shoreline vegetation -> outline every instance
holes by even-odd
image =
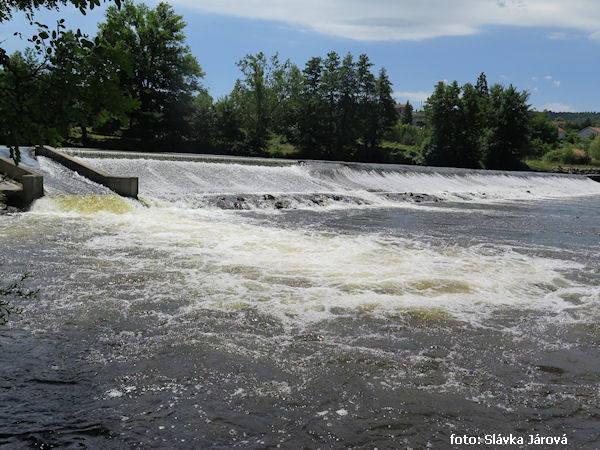
[[[386,68],[374,74],[368,55],[340,55],[335,52],[309,59],[303,67],[260,52],[236,62],[241,75],[228,95],[214,100],[201,82],[204,72],[185,41],[185,21],[167,2],[152,6],[112,0],[95,37],[68,29],[63,18],[53,27],[35,21],[37,2],[12,0],[0,7],[0,22],[9,20],[13,11],[24,10],[31,24],[38,27],[37,33],[27,38],[31,48],[8,56],[0,46],[0,143],[9,146],[13,160],[19,163],[21,146],[46,144],[54,146],[94,147],[104,149],[316,159],[511,170],[561,170],[572,165],[594,168],[600,165],[600,138],[586,140],[577,134],[582,127],[600,125],[600,113],[560,113],[533,111],[527,103],[530,94],[511,85],[489,85],[483,72],[474,83],[439,82],[421,111],[414,111],[411,104],[397,105]],[[83,12],[99,4],[94,0],[45,1],[44,6],[52,9],[69,2]]]

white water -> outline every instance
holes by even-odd
[[[548,312],[577,311],[598,297],[599,291],[566,279],[564,272],[581,269],[581,264],[519,253],[509,247],[434,245],[382,233],[356,234],[289,229],[268,226],[240,217],[237,212],[167,207],[144,207],[133,201],[114,196],[86,196],[43,198],[34,205],[32,219],[41,224],[57,220],[74,224],[73,233],[82,233],[84,240],[80,249],[102,267],[110,261],[114,273],[131,280],[143,279],[135,300],[118,300],[119,307],[125,311],[137,302],[162,302],[174,297],[183,299],[180,306],[169,320],[207,308],[229,311],[251,308],[293,326],[301,326],[341,314],[368,313],[378,315],[413,313],[438,316],[449,316],[476,324],[497,308],[506,307],[532,309]],[[66,295],[58,301],[80,301],[80,293],[74,293],[76,298]],[[164,277],[150,274],[173,274],[176,280],[165,281]],[[74,277],[81,270],[90,271],[74,266]]]
[[[116,175],[139,177],[140,195],[171,202],[206,205],[204,199],[222,194],[238,195],[249,194],[297,195],[332,194],[343,196],[341,202],[391,206],[398,201],[392,194],[414,193],[434,196],[444,200],[460,201],[469,200],[528,200],[600,194],[600,184],[582,176],[544,175],[530,173],[491,172],[450,169],[413,168],[406,166],[396,170],[366,165],[346,165],[326,163],[311,163],[280,167],[181,161],[136,160],[103,158],[99,159],[82,159],[87,163]],[[295,197],[292,207],[315,206],[305,197]]]
[[[478,199],[477,201],[554,198],[600,194],[600,184],[583,177],[548,176],[441,169],[383,170],[374,167],[316,163],[279,167],[195,162],[113,159],[89,159],[84,161],[115,175],[134,175],[140,177],[140,192],[149,207],[112,195],[60,195],[39,200],[33,208],[33,215],[88,222],[92,228],[83,230],[85,249],[100,255],[98,265],[108,258],[119,266],[117,272],[135,279],[140,268],[151,267],[152,273],[177,272],[182,282],[167,289],[166,298],[174,293],[194,299],[182,304],[178,315],[204,308],[231,310],[251,308],[293,324],[313,322],[344,313],[394,314],[408,310],[453,316],[474,323],[482,320],[492,309],[506,306],[556,311],[577,310],[572,300],[583,306],[598,296],[598,290],[568,280],[564,274],[582,268],[578,263],[528,255],[507,245],[495,248],[484,244],[469,246],[435,245],[383,233],[349,233],[303,229],[287,229],[229,211],[203,205],[215,206],[205,199],[226,194],[249,196],[305,194],[291,206],[299,209],[315,203],[305,199],[314,194],[329,194],[328,201],[315,208],[324,211],[347,207],[348,198],[358,198],[367,205],[385,207],[406,204],[406,200],[394,201],[386,194],[408,192],[429,194],[444,200]],[[139,294],[147,301],[161,301],[162,278],[144,277],[146,288]],[[67,183],[82,182],[62,175],[55,165],[42,158],[40,165]],[[430,211],[430,206],[414,205]],[[262,199],[252,205],[260,208]]]

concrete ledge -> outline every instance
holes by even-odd
[[[112,176],[104,172],[89,165],[85,164],[74,158],[49,146],[36,147],[35,154],[38,155],[47,157],[55,161],[85,177],[99,184],[102,184],[121,196],[129,197],[137,199],[138,191],[138,177],[124,177]]]
[[[177,153],[138,152],[115,150],[104,150],[84,148],[61,148],[61,152],[74,156],[89,158],[115,158],[138,159],[166,160],[171,161],[187,161],[213,163],[240,164],[249,165],[272,166],[292,166],[298,164],[298,160],[289,159],[257,157],[224,155]]]
[[[36,172],[21,166],[17,166],[11,161],[0,156],[0,173],[3,173],[20,183],[21,189],[14,189],[14,187],[8,187],[0,192],[6,197],[8,204],[20,207],[26,207],[31,204],[34,200],[43,196],[43,176]]]

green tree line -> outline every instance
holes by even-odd
[[[210,152],[266,156],[273,145],[293,149],[295,157],[413,163],[478,168],[517,168],[525,155],[539,156],[557,147],[557,132],[548,115],[529,111],[528,93],[497,84],[488,89],[484,73],[475,84],[439,83],[425,105],[427,128],[413,126],[413,108],[408,101],[401,116],[395,112],[392,85],[384,68],[375,74],[368,56],[340,55],[335,52],[308,60],[302,68],[277,56],[249,55],[236,63],[241,75],[227,96],[214,100],[200,82],[204,73],[185,41],[183,18],[164,2],[152,7],[127,0],[109,7],[95,37],[68,30],[62,19],[53,29],[34,21],[34,10],[41,6],[53,8],[68,2],[84,11],[100,4],[99,0],[27,1],[12,0],[0,7],[0,20],[9,19],[12,9],[24,9],[39,32],[28,38],[32,48],[8,56],[0,48],[0,140],[12,149],[18,161],[18,146],[46,143],[53,144],[89,145],[148,150]]]
[[[280,62],[276,55],[268,59],[264,54],[248,55],[237,63],[241,76],[230,94],[214,101],[200,83],[204,73],[185,42],[183,18],[164,2],[153,8],[126,0],[119,6],[110,6],[96,36],[92,38],[65,29],[62,20],[51,33],[46,25],[38,24],[42,29],[29,40],[34,46],[23,54],[18,52],[2,60],[0,74],[1,105],[0,132],[2,140],[11,147],[41,143],[60,144],[72,139],[72,129],[78,129],[80,144],[87,145],[89,130],[116,135],[124,145],[171,150],[185,149],[262,155],[275,135],[299,149],[306,157],[374,160],[384,132],[396,122],[390,81],[384,69],[375,76],[371,70],[372,64],[365,54],[356,60],[349,54],[342,58],[333,51],[325,58],[313,57],[302,70],[288,61]]]

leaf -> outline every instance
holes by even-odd
[[[43,31],[42,30],[39,34],[39,37],[42,39],[47,39],[49,36],[47,32]]]

